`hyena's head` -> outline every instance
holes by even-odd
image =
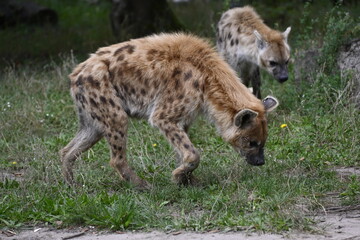
[[[254,111],[250,109],[244,109],[237,113],[234,118],[234,125],[236,130],[233,133],[229,141],[235,150],[245,157],[247,162],[252,165],[257,166],[263,165],[265,163],[264,154],[264,147],[267,137],[267,127],[266,112],[270,112],[278,106],[278,102],[276,98],[268,96],[263,101],[265,112],[261,113]]]
[[[288,27],[285,32],[280,33],[278,32],[274,32],[265,37],[261,35],[258,31],[254,30],[254,34],[256,37],[256,41],[259,52],[258,63],[262,68],[266,70],[271,74],[281,83],[285,82],[288,78],[288,64],[290,57],[290,48],[287,42],[288,36],[291,30],[291,27]]]

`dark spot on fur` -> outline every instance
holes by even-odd
[[[141,92],[141,95],[145,96],[146,94],[146,93],[145,89],[141,89],[140,94]]]
[[[127,85],[123,85],[124,91],[127,92],[128,92],[128,86]]]
[[[199,90],[199,83],[196,79],[193,83],[193,87],[197,90]]]
[[[100,96],[100,101],[105,104],[107,103],[107,101],[105,97],[104,96]]]
[[[179,134],[177,132],[176,134],[175,132],[174,137],[178,139],[179,143],[181,140],[181,138]]]
[[[96,80],[94,80],[92,76],[88,76],[87,81],[88,83],[89,81],[90,86],[96,89],[99,89],[100,87],[100,83]]]
[[[184,97],[183,93],[182,95],[181,93],[178,97],[179,100],[182,100]]]
[[[165,115],[164,112],[161,112],[160,116],[159,114],[159,119],[162,119],[160,120],[165,119]]]
[[[93,98],[97,98],[97,94],[94,92],[90,92],[90,94]]]
[[[136,77],[138,78],[140,82],[142,81],[141,76],[142,78],[142,74],[141,70],[137,69],[135,73]]]
[[[143,83],[146,88],[150,87],[149,86],[149,82],[148,78],[144,78],[144,82]]]
[[[182,145],[187,149],[189,149],[190,146],[187,144]]]
[[[236,46],[237,45],[239,44],[239,40],[237,38],[235,41]]]
[[[82,75],[80,75],[77,80],[75,84],[77,85],[75,86],[79,86],[83,84],[83,79]]]
[[[219,41],[221,44],[223,41],[223,40],[220,36]]]
[[[117,61],[121,61],[124,60],[125,56],[122,54],[118,56],[120,57],[117,58]]]
[[[131,94],[135,95],[136,93],[136,92],[135,88],[131,87],[130,90]]]
[[[185,81],[189,80],[192,76],[192,71],[190,70],[184,74],[184,81]]]
[[[90,103],[93,107],[98,108],[98,103],[96,101],[95,102],[93,98],[90,98]]]
[[[229,39],[233,38],[232,37],[232,35],[229,31],[228,38]]]
[[[124,133],[122,131],[118,131],[118,133],[122,139],[124,137]]]
[[[131,54],[134,52],[135,46],[127,44],[128,45],[123,46],[119,48],[114,52],[114,56],[116,56],[122,52],[123,51],[127,49],[127,51],[130,55]]]
[[[110,53],[110,51],[99,51],[95,53],[99,56],[103,56],[102,55]]]
[[[174,88],[177,89],[178,89],[180,85],[180,81],[177,79],[176,79]]]
[[[127,49],[128,54],[132,54],[134,52],[135,46],[131,45],[129,45],[128,50]]]
[[[231,39],[230,44],[232,47],[234,45],[234,41],[235,40]]]
[[[120,92],[118,86],[115,85],[114,88],[116,92],[116,94],[119,98]]]
[[[94,119],[99,120],[97,121],[101,121],[101,119],[97,114],[93,113],[91,113],[90,116]]]
[[[75,96],[75,97],[80,103],[84,103],[87,104],[87,100],[86,99],[81,93],[77,93]]]
[[[174,78],[178,75],[181,74],[181,70],[177,67],[176,66],[173,72],[172,77],[173,78]]]
[[[110,64],[110,61],[108,59],[105,59],[101,60],[104,64],[105,65],[109,68]]]
[[[112,107],[115,107],[115,103],[114,102],[110,97],[109,102],[110,103]]]
[[[113,81],[114,77],[114,75],[113,71],[110,71],[109,69],[109,80],[112,81]]]

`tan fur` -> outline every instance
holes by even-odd
[[[252,85],[255,95],[261,98],[260,89],[261,82],[260,79],[259,67],[263,68],[281,82],[287,81],[288,75],[287,64],[290,57],[290,48],[287,42],[287,37],[290,31],[290,27],[283,33],[272,29],[267,26],[251,6],[246,6],[242,8],[234,8],[227,11],[222,15],[217,27],[217,49],[225,59],[235,70],[239,72],[241,79],[246,86]],[[271,62],[276,63],[276,66],[272,66]]]
[[[181,157],[181,165],[172,173],[176,182],[187,184],[191,178],[191,172],[199,165],[199,154],[188,137],[186,130],[197,115],[202,112],[213,122],[225,140],[229,142],[239,151],[246,150],[242,145],[247,143],[237,140],[245,137],[264,144],[267,136],[265,108],[261,101],[254,97],[250,92],[239,80],[234,72],[205,40],[186,34],[161,34],[133,40],[101,48],[84,62],[78,65],[70,75],[71,83],[71,92],[78,109],[80,124],[80,128],[76,136],[61,152],[65,179],[69,182],[73,182],[72,165],[80,153],[88,149],[103,137],[108,141],[111,151],[111,159],[110,163],[118,172],[121,177],[140,187],[146,187],[147,183],[136,175],[129,166],[126,159],[127,122],[129,117],[145,118],[155,127],[159,128]],[[235,114],[244,109],[248,109],[259,114],[248,129],[240,129],[234,125]]]

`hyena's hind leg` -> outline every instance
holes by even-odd
[[[62,172],[66,182],[70,184],[74,183],[73,171],[73,167],[74,163],[81,153],[89,149],[103,137],[103,133],[93,121],[92,119],[82,114],[79,114],[80,120],[80,126],[78,131],[75,137],[71,140],[69,144],[60,151],[60,153],[62,164]]]

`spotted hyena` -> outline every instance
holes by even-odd
[[[234,8],[227,11],[223,14],[217,26],[217,49],[229,64],[237,71],[238,71],[243,82],[247,86],[252,85],[254,94],[261,99],[260,84],[261,86],[259,67],[263,68],[277,79],[280,83],[285,82],[288,78],[288,64],[290,56],[290,48],[287,41],[291,28],[289,26],[284,33],[272,29],[267,26],[251,6],[246,6],[242,8]]]
[[[128,122],[129,117],[146,118],[151,125],[159,129],[176,150],[181,158],[181,165],[173,171],[173,179],[180,184],[187,184],[192,182],[191,173],[199,164],[199,154],[187,135],[187,130],[193,120],[199,113],[203,113],[214,123],[223,139],[231,144],[236,151],[244,155],[248,163],[255,165],[264,165],[264,146],[267,136],[267,126],[266,113],[275,108],[278,104],[276,99],[270,96],[262,101],[253,96],[239,80],[235,73],[231,68],[206,41],[187,34],[161,34],[133,40],[101,48],[82,63],[78,65],[70,75],[71,83],[71,94],[77,107],[79,119],[79,130],[71,142],[61,150],[61,156],[63,173],[67,182],[73,183],[73,163],[81,153],[90,148],[104,136],[111,150],[111,157],[110,164],[119,173],[120,177],[132,183],[141,188],[148,186],[147,182],[137,176],[129,166],[126,157],[126,146]]]

